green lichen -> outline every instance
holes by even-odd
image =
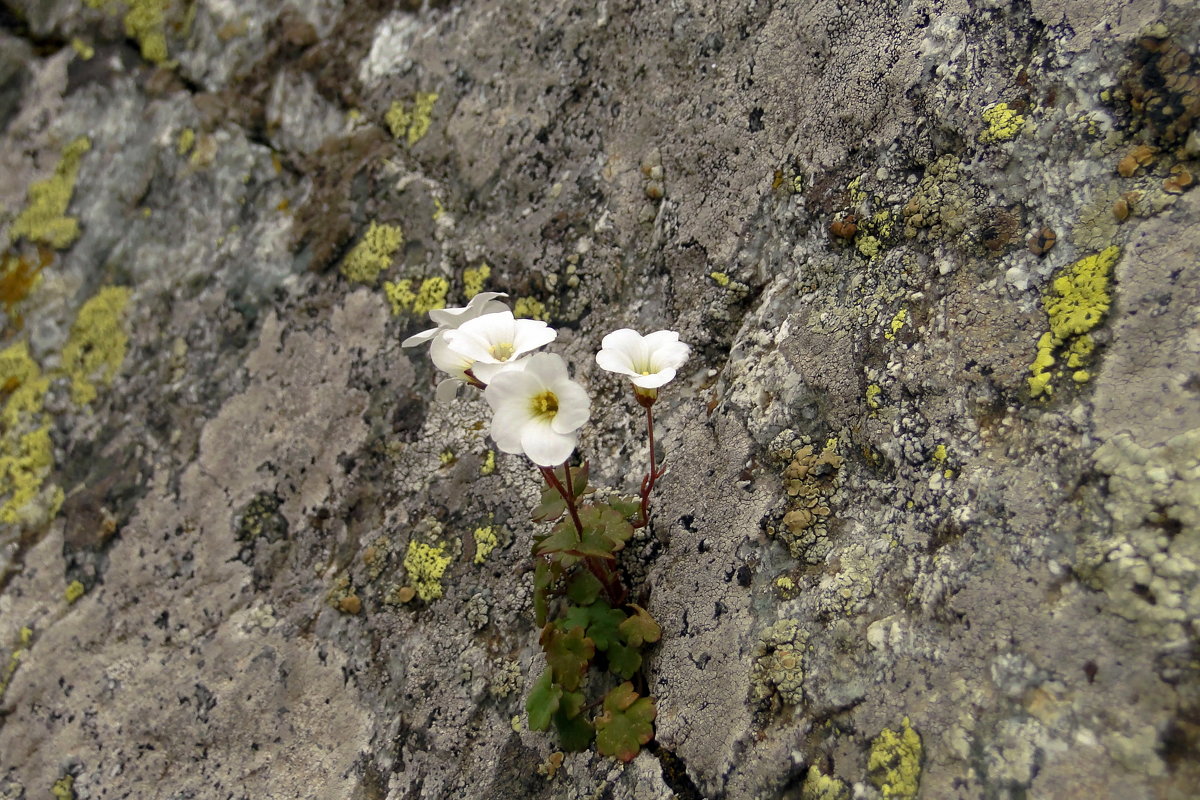
[[[1013,108],[1006,103],[1001,102],[988,106],[981,114],[987,128],[979,134],[979,142],[988,143],[1012,140],[1020,131],[1025,122],[1025,117],[1021,115]]]
[[[880,253],[882,248],[882,244],[879,239],[871,235],[861,235],[855,238],[855,246],[861,254],[869,259],[875,259]]]
[[[393,101],[385,115],[385,121],[393,137],[397,139],[404,138],[410,148],[427,134],[432,121],[432,112],[439,95],[432,93],[418,93],[414,98],[411,108],[399,101]]]
[[[871,781],[882,794],[883,798],[911,799],[916,797],[919,786],[923,748],[921,738],[917,731],[911,727],[909,719],[905,717],[902,721],[901,730],[897,732],[886,728],[873,740],[868,760],[868,773]]]
[[[80,580],[74,580],[69,583],[64,592],[64,598],[68,604],[73,604],[86,593],[86,587]]]
[[[849,788],[846,783],[836,777],[822,774],[816,766],[811,766],[801,787],[800,800],[849,800],[851,795]]]
[[[82,156],[90,150],[91,142],[86,136],[75,139],[66,147],[53,175],[30,186],[27,206],[15,219],[10,229],[10,238],[14,242],[21,238],[43,243],[57,249],[63,249],[71,245],[80,235],[78,220],[65,215],[74,191]]]
[[[513,313],[515,318],[527,318],[545,321],[549,321],[550,316],[545,304],[541,301],[530,297],[523,297],[516,300],[513,307]]]
[[[489,449],[486,453],[483,459],[483,462],[480,468],[480,474],[485,476],[493,474],[496,468],[496,458],[495,451]]]
[[[499,542],[494,526],[490,525],[476,528],[473,533],[473,537],[475,542],[475,550],[474,563],[477,565],[482,565],[488,556],[497,546]]]
[[[442,577],[451,562],[451,558],[440,545],[431,545],[413,540],[409,545],[403,563],[410,583],[420,600],[429,601],[443,597]]]
[[[905,236],[935,239],[950,239],[963,233],[976,212],[975,203],[961,164],[955,156],[947,154],[938,158],[927,166],[925,175],[919,182],[913,195],[902,210]]]
[[[341,272],[350,280],[370,285],[374,285],[380,273],[391,266],[392,260],[404,241],[403,233],[399,226],[382,224],[372,221],[362,239],[348,254],[341,265]]]
[[[465,296],[469,299],[482,291],[486,282],[491,274],[491,269],[489,265],[485,263],[481,263],[476,269],[468,268],[463,271],[463,289]]]
[[[753,697],[760,703],[781,702],[792,706],[803,702],[804,661],[803,650],[807,642],[807,637],[797,620],[784,619],[767,628],[762,634],[754,654],[755,658],[751,681]]]
[[[70,379],[72,399],[78,405],[90,404],[97,396],[96,382],[111,385],[126,355],[128,337],[124,329],[123,320],[132,291],[126,287],[105,287],[82,306],[72,327],[70,336],[62,352],[62,369]]]
[[[94,57],[95,51],[93,47],[79,37],[73,37],[71,40],[71,45],[74,51],[79,55],[82,60],[87,61]]]
[[[1120,257],[1120,247],[1110,246],[1101,252],[1083,257],[1052,282],[1052,290],[1043,300],[1050,328],[1039,337],[1036,356],[1030,367],[1029,389],[1033,397],[1052,394],[1054,372],[1050,371],[1065,355],[1065,366],[1073,370],[1072,378],[1079,384],[1089,380],[1090,374],[1083,367],[1096,348],[1090,332],[1102,322],[1112,304],[1109,292],[1110,273]]]

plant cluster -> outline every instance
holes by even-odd
[[[404,347],[430,342],[432,362],[447,375],[435,391],[439,402],[451,402],[462,383],[480,390],[493,412],[489,433],[501,451],[529,456],[546,482],[532,520],[552,526],[533,537],[534,611],[547,666],[527,697],[526,708],[531,730],[556,729],[562,750],[585,750],[595,740],[598,752],[629,762],[654,735],[655,698],[640,695],[633,685],[646,649],[661,637],[661,628],[647,610],[629,600],[615,557],[637,529],[648,525],[650,495],[664,471],[656,461],[653,409],[660,388],[671,381],[690,353],[674,331],[658,331],[644,336],[628,328],[605,335],[595,360],[602,369],[628,377],[646,422],[650,458],[637,494],[599,500],[589,482],[589,463],[571,466],[580,431],[590,418],[590,397],[581,385],[571,379],[562,356],[538,351],[558,335],[543,321],[516,318],[494,291],[475,295],[465,307],[430,310],[430,318],[438,326],[405,339]],[[602,697],[588,698],[591,669],[613,676],[593,681],[610,687]]]

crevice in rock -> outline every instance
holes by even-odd
[[[664,747],[654,739],[646,747],[660,762],[664,781],[670,789],[674,792],[676,800],[707,800],[689,776],[685,762],[673,751]]]

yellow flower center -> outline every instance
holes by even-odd
[[[538,417],[552,417],[558,412],[558,401],[557,396],[552,392],[547,390],[531,398],[531,407],[534,415]]]
[[[512,343],[500,343],[490,346],[489,351],[496,360],[501,362],[506,361],[513,355],[515,348]]]

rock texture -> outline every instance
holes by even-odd
[[[7,0],[0,7],[0,311],[0,797],[609,798],[1190,798],[1200,783],[1200,136],[1200,19],[1188,0],[1037,0],[575,1]],[[547,318],[596,408],[581,445],[598,483],[627,490],[646,454],[629,396],[592,358],[606,331],[678,328],[694,355],[660,405],[668,464],[651,524],[622,554],[638,598],[664,625],[642,673],[659,706],[655,743],[627,766],[588,752],[553,759],[554,738],[527,730],[522,699],[538,672],[528,559],[536,473],[486,439],[487,405],[473,394],[441,407],[425,353],[399,348],[431,308],[458,304],[482,288],[508,292],[521,314]]]

